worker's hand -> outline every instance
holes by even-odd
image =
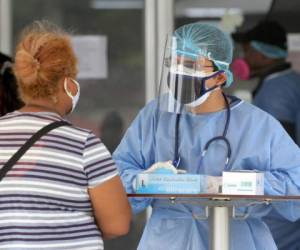
[[[144,171],[144,173],[151,173],[156,172],[167,173],[169,172],[177,175],[178,171],[172,163],[172,161],[168,161],[164,162],[158,162],[152,165],[151,167]]]
[[[160,174],[182,174],[187,172],[185,170],[177,169],[175,167],[172,163],[172,161],[168,161],[164,162],[158,162],[152,165],[146,170],[141,173],[145,173],[150,174],[156,172]],[[134,191],[136,191],[136,178],[134,178],[132,182],[132,186]]]
[[[221,193],[222,191],[222,176],[206,176],[206,193]]]

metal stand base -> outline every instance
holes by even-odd
[[[217,207],[210,207],[210,250],[229,250],[229,239],[230,241],[229,234],[230,230],[229,226],[229,210],[230,208],[225,206],[219,207],[215,206]]]

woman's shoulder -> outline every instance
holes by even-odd
[[[23,112],[16,111],[9,113],[2,117],[0,117],[0,128],[6,129],[6,130],[14,128],[20,132],[25,131],[29,132],[33,132],[38,130],[43,127],[51,123],[58,121],[65,121],[71,124],[70,126],[64,125],[57,128],[50,132],[48,132],[52,134],[56,134],[61,138],[69,139],[84,143],[90,137],[97,137],[91,130],[80,127],[73,124],[69,121],[60,117],[59,115],[53,113],[47,112]]]
[[[66,133],[66,135],[73,137],[75,137],[79,139],[80,141],[85,142],[89,138],[91,137],[96,138],[96,136],[91,130],[80,127],[73,124],[69,125],[71,126],[63,126],[59,128]]]

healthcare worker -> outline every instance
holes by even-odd
[[[258,84],[253,93],[253,104],[269,113],[279,120],[283,126],[293,139],[300,145],[300,75],[291,68],[291,64],[286,61],[287,54],[287,37],[286,32],[282,26],[277,22],[273,21],[262,21],[251,29],[243,33],[234,33],[233,37],[235,41],[242,44],[244,54],[244,58],[239,58],[233,62],[232,67],[235,75],[239,78],[243,80],[255,77],[259,78]]]
[[[134,182],[137,174],[154,169],[157,162],[173,161],[173,165],[192,174],[203,174],[217,177],[222,175],[222,171],[246,169],[263,171],[265,176],[265,195],[299,194],[300,188],[299,178],[300,174],[300,152],[298,148],[279,123],[273,117],[252,105],[234,97],[223,95],[222,88],[232,84],[232,75],[229,68],[232,58],[233,47],[230,38],[215,26],[199,23],[193,23],[179,27],[169,39],[166,44],[162,74],[158,97],[143,108],[129,128],[113,156],[118,166],[123,183],[128,193],[134,193]],[[153,207],[152,214],[145,228],[137,250],[191,250],[208,249],[209,230],[207,220],[197,220],[196,216],[204,215],[204,209],[200,206],[189,204],[170,204],[167,200],[147,198],[131,198],[131,204],[134,212],[138,213],[149,206]],[[260,218],[270,211],[272,205],[258,205],[250,208],[250,216],[245,220],[231,220],[230,246],[232,250],[244,250],[277,249],[268,227]],[[284,207],[279,211],[292,220],[296,219],[295,206],[289,210]]]
[[[282,26],[277,22],[273,21],[262,21],[251,29],[243,33],[238,33],[232,34],[237,43],[241,43],[244,51],[244,58],[239,58],[233,62],[233,69],[236,76],[244,80],[254,77],[259,77],[259,82],[253,93],[253,104],[274,116],[283,126],[296,143],[300,146],[300,75],[291,68],[291,64],[286,61],[287,53],[287,39],[286,32]],[[287,250],[300,249],[300,220],[293,223],[286,220],[275,211],[272,211],[265,219],[271,230],[279,249]]]

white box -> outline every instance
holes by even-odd
[[[241,171],[224,171],[223,174],[223,179],[222,192],[223,194],[240,195],[264,195],[264,175],[262,172],[243,170],[239,170]]]

